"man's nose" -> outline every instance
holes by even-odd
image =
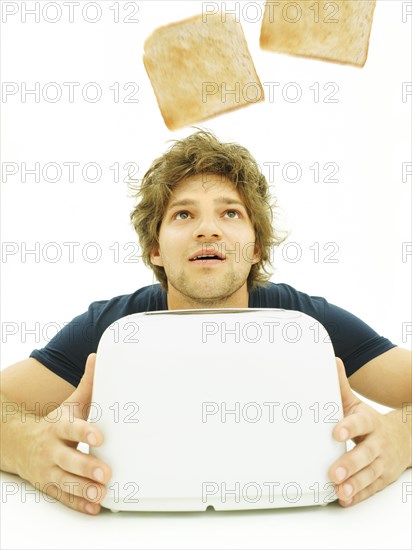
[[[200,237],[207,237],[212,236],[219,237],[222,233],[218,223],[216,223],[216,219],[212,216],[204,216],[198,220],[199,222],[196,227],[194,236],[197,238]]]

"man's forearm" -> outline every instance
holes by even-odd
[[[0,470],[21,476],[23,469],[23,465],[27,457],[28,449],[31,440],[33,436],[33,426],[39,421],[39,417],[25,411],[16,403],[10,401],[4,394],[0,392],[1,418],[0,431],[1,429],[0,446]]]

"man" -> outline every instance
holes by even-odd
[[[411,355],[379,335],[358,318],[318,297],[311,297],[284,284],[270,283],[268,270],[270,248],[282,242],[273,226],[273,212],[267,182],[249,152],[237,144],[222,144],[210,133],[200,131],[177,143],[154,163],[144,177],[137,195],[140,200],[132,214],[132,220],[138,235],[145,264],[153,269],[161,285],[150,285],[130,295],[91,304],[87,312],[77,317],[41,350],[34,350],[29,358],[1,372],[3,408],[1,469],[17,474],[72,508],[90,514],[97,514],[111,476],[110,465],[75,449],[80,441],[97,447],[103,440],[103,435],[95,425],[86,422],[87,407],[91,399],[95,353],[100,336],[111,323],[128,314],[151,310],[213,308],[278,307],[303,311],[321,322],[330,333],[335,352],[345,417],[334,427],[333,436],[340,441],[351,439],[358,445],[330,466],[328,475],[336,485],[341,506],[350,506],[370,496],[398,478],[405,469],[411,467],[411,423],[407,408],[411,400]],[[350,387],[370,399],[396,409],[384,415],[359,400]],[[53,411],[45,406],[54,401]]]

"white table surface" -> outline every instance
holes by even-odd
[[[395,482],[370,498],[350,508],[343,508],[336,502],[323,507],[317,506],[256,511],[230,512],[216,512],[212,510],[200,513],[145,513],[127,512],[113,513],[103,508],[98,516],[89,516],[70,509],[37,491],[17,476],[2,472],[0,477],[2,490],[0,548],[5,549],[141,549],[200,549],[209,548],[242,549],[267,549],[271,548],[296,549],[410,549],[412,545],[412,470],[409,469]],[[24,492],[24,487],[35,490],[33,494]],[[11,488],[15,494],[10,496]]]

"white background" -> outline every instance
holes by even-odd
[[[131,549],[226,549],[281,549],[346,550],[350,548],[372,550],[404,549],[411,550],[411,470],[409,469],[395,482],[373,496],[352,507],[343,508],[336,502],[323,507],[317,506],[236,512],[166,513],[146,513],[124,512],[116,514],[104,509],[96,516],[89,516],[65,507],[58,502],[52,502],[42,493],[29,493],[31,487],[19,478],[2,472],[0,476],[3,502],[1,523],[3,527],[1,538],[2,548],[35,550],[78,549],[98,550]]]
[[[132,292],[156,281],[144,264],[123,261],[137,239],[128,219],[134,203],[127,188],[125,163],[138,165],[137,177],[142,177],[153,159],[167,150],[169,140],[188,136],[193,129],[170,132],[165,126],[142,61],[144,39],[158,26],[201,13],[203,2],[120,2],[100,1],[101,19],[93,24],[86,21],[78,6],[74,11],[74,21],[69,23],[69,10],[60,2],[62,17],[56,24],[46,21],[56,16],[52,5],[37,23],[32,14],[23,19],[23,7],[33,8],[35,2],[2,2],[1,53],[1,79],[19,91],[13,95],[2,95],[1,158],[3,173],[1,195],[1,226],[3,246],[17,250],[16,255],[1,255],[2,368],[27,357],[34,348],[42,347],[59,326],[86,310],[90,302]],[[402,11],[410,2],[378,0],[371,34],[369,55],[364,69],[267,52],[259,48],[260,20],[252,21],[263,2],[226,2],[227,9],[237,9],[261,83],[278,82],[273,100],[246,107],[197,125],[212,130],[222,141],[235,141],[249,148],[268,178],[267,162],[298,163],[303,171],[299,183],[284,181],[279,167],[270,183],[281,207],[282,227],[290,231],[289,241],[303,255],[298,262],[287,261],[280,250],[274,256],[274,282],[285,282],[311,295],[320,295],[355,314],[398,345],[409,346],[411,339],[402,338],[402,323],[411,323],[411,255],[402,262],[402,243],[411,242],[411,175],[402,182],[402,163],[411,162],[411,95],[402,102],[402,82],[411,82],[411,16],[403,23]],[[22,182],[23,162],[30,169],[53,162],[62,166],[62,178],[53,184],[30,175]],[[88,163],[99,163],[103,175],[95,184],[84,180],[80,169]],[[80,90],[90,82],[98,83],[103,93],[100,102],[86,102]],[[49,82],[59,83],[63,97],[55,103],[45,101],[41,92]],[[92,264],[81,255],[88,243],[97,243],[102,252],[101,260]],[[286,86],[294,81],[303,92],[299,102],[290,102],[281,95]],[[325,183],[322,167],[330,161],[338,165],[337,183]],[[324,103],[327,82],[338,86],[337,103]],[[57,243],[63,258],[57,262],[47,261],[47,251],[54,257],[48,243]],[[329,243],[337,243],[336,264],[323,261],[332,248],[322,249]],[[41,98],[22,94],[23,85],[32,90],[38,81]],[[310,166],[320,163],[322,180],[315,184]],[[124,85],[135,82],[137,104],[124,102],[133,89]],[[79,82],[71,104],[65,82]],[[16,163],[18,174],[5,178],[6,163]],[[72,183],[65,162],[79,163]],[[33,249],[38,242],[40,254],[23,256],[23,246]],[[67,242],[79,242],[70,263]],[[315,103],[312,85],[319,82],[321,100]],[[17,7],[17,13],[5,18],[5,4]],[[314,261],[313,244],[320,243],[320,261]],[[114,181],[113,166],[119,163],[120,181]],[[113,85],[120,91],[119,102],[114,101]],[[242,514],[230,529],[244,525]],[[205,530],[204,544],[214,543]],[[119,247],[119,261],[114,261],[114,248]],[[139,22],[124,23],[127,14]],[[226,525],[226,516],[219,517],[220,525]],[[88,16],[93,19],[96,13],[91,6]],[[40,1],[41,10],[51,2]],[[330,538],[323,547],[332,547]],[[118,9],[119,22],[114,21]]]
[[[169,141],[193,133],[190,127],[172,133],[165,126],[142,61],[143,42],[155,27],[201,13],[203,2],[100,2],[101,18],[94,24],[84,18],[95,19],[97,12],[92,5],[82,14],[85,2],[73,10],[72,24],[68,7],[60,3],[61,19],[52,24],[58,13],[52,2],[39,3],[39,21],[23,11],[33,9],[34,2],[3,2],[1,54],[3,86],[18,92],[2,96],[2,161],[3,173],[1,223],[3,245],[1,310],[3,334],[2,367],[22,359],[56,333],[56,328],[86,310],[90,302],[132,292],[156,280],[142,262],[126,263],[127,255],[139,246],[128,218],[133,205],[127,186],[126,162],[139,166],[135,178],[142,177],[153,159],[170,147]],[[401,16],[409,2],[378,0],[371,33],[369,55],[364,69],[263,51],[259,46],[261,2],[226,2],[226,8],[237,10],[261,83],[277,82],[271,102],[266,84],[266,101],[213,118],[197,125],[212,130],[223,141],[236,141],[250,149],[268,179],[281,208],[281,227],[290,231],[289,241],[298,244],[274,252],[274,282],[285,282],[306,293],[319,295],[359,316],[381,334],[406,347],[411,341],[402,334],[402,324],[411,322],[410,291],[411,255],[402,260],[402,243],[411,241],[411,175],[402,182],[402,163],[410,161],[411,95],[402,100],[402,83],[411,81],[411,16]],[[282,168],[289,162],[299,163],[303,175],[295,184],[282,178]],[[83,99],[82,90],[93,81],[103,90],[101,100],[93,103]],[[46,182],[41,172],[49,162],[58,163],[62,171],[58,182]],[[322,181],[330,171],[322,168],[328,161],[338,165],[337,184]],[[101,181],[89,182],[96,174],[92,167],[84,179],[81,169],[88,163],[98,163],[101,168]],[[37,161],[40,167],[40,182],[30,173],[23,182],[24,163],[33,170]],[[63,97],[53,104],[42,96],[53,99],[56,88],[46,88],[49,82],[57,83]],[[83,252],[93,259],[96,249],[86,244],[96,242],[103,256],[95,263],[83,258]],[[286,100],[281,91],[293,99],[296,91],[295,82],[303,95],[297,103]],[[81,163],[74,170],[74,181],[70,183],[67,162]],[[319,162],[320,182],[314,183],[314,171],[308,168]],[[38,81],[40,97],[24,93],[24,88],[33,89]],[[63,82],[78,82],[70,103],[69,88]],[[336,88],[336,104],[322,101]],[[320,100],[315,103],[313,84],[319,82]],[[71,263],[67,242],[77,242]],[[272,178],[267,163],[280,162]],[[34,249],[38,242],[38,253],[25,256],[24,249]],[[45,174],[49,180],[57,176],[52,166]],[[119,167],[119,182],[113,181],[116,162]],[[294,179],[296,171],[290,167],[285,178]],[[19,171],[13,176],[4,172],[12,166]],[[333,250],[336,263],[324,261]],[[116,102],[112,86],[118,86],[119,97]],[[133,91],[136,102],[124,102]],[[313,247],[319,246],[319,258],[316,262]],[[4,256],[5,247],[17,253]],[[62,259],[52,263],[59,250]],[[120,256],[114,261],[116,246]],[[127,17],[138,22],[125,23]],[[124,88],[131,81],[135,87]]]

